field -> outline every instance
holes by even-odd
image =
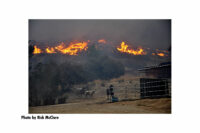
[[[96,80],[87,84],[89,86],[89,90],[95,90],[95,94],[91,97],[80,96],[77,92],[76,88],[82,87],[85,85],[80,85],[74,86],[73,91],[73,92],[65,94],[68,98],[64,104],[49,105],[43,106],[29,107],[29,113],[171,113],[171,98],[144,99],[140,99],[139,86],[139,78],[131,75],[126,75],[110,80],[106,81],[100,80]],[[107,101],[106,93],[106,89],[112,84],[114,87],[115,96],[119,98],[119,102],[111,103],[108,99]]]
[[[81,102],[77,102],[64,104],[52,105],[46,106],[30,107],[29,109],[29,113],[54,113],[58,114],[71,113],[114,113],[118,114],[127,113],[164,113],[168,114],[171,113],[171,98],[150,99],[144,99],[129,101],[122,101],[114,103],[109,103],[106,99],[98,98],[99,99],[94,99],[82,100]]]

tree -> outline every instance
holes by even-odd
[[[29,45],[29,57],[30,59],[33,55],[34,47],[33,45]]]

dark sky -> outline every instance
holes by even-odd
[[[76,40],[97,40],[103,38],[109,41],[113,41],[114,44],[119,45],[119,42],[124,41],[135,46],[143,46],[152,48],[167,49],[171,44],[171,20],[29,20],[29,40],[44,41],[53,41]]]

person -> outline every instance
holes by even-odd
[[[111,84],[109,89],[111,97],[111,102],[112,100],[113,96],[114,98],[114,94],[113,87],[115,87]]]

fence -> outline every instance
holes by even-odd
[[[162,97],[166,97],[171,96],[171,91],[169,89],[168,79],[153,79],[145,78],[141,78],[140,81],[140,98],[149,98],[147,97],[151,98]]]
[[[114,84],[116,84],[114,88],[115,88],[115,95],[121,99],[123,100],[134,99],[151,98],[167,97],[171,97],[171,80],[169,79],[158,79],[144,78],[140,78],[131,81],[133,83],[127,83],[130,82],[130,81],[125,81],[127,82],[121,85],[117,85],[117,83]]]

